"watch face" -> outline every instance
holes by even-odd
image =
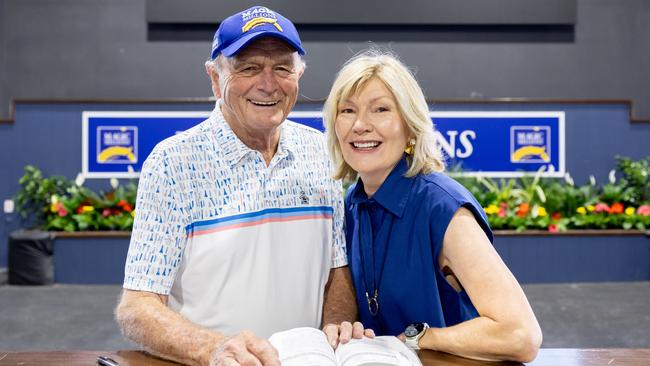
[[[424,330],[424,324],[422,323],[413,323],[415,324],[411,324],[405,329],[404,333],[406,337],[414,337],[416,336]]]

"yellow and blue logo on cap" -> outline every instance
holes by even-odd
[[[137,142],[137,126],[98,126],[97,131],[97,162],[101,164],[132,164],[137,163],[138,159]]]
[[[262,6],[255,6],[231,16],[225,19],[220,25],[214,36],[212,46],[211,59],[215,59],[220,53],[227,57],[231,57],[238,52],[249,43],[260,37],[267,36],[272,36],[281,39],[287,43],[301,55],[305,55],[305,51],[302,45],[298,33],[294,25],[291,21],[280,14],[272,10]]]
[[[281,32],[283,32],[283,30],[279,24],[278,23],[276,19],[269,18],[263,17],[259,17],[246,22],[242,28],[242,32],[247,32],[252,29],[258,26],[265,24],[270,24],[274,26]]]
[[[511,136],[510,161],[514,163],[547,163],[551,161],[551,149],[550,138],[551,136],[550,127],[546,126],[512,126],[510,130]]]

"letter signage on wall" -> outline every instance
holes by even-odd
[[[446,158],[447,164],[452,171],[460,167],[463,175],[479,175],[497,177],[513,177],[536,173],[541,170],[543,176],[556,177],[564,176],[565,170],[564,124],[565,112],[503,112],[485,111],[455,112],[431,112],[430,116],[436,128],[435,137]],[[83,142],[82,173],[88,178],[133,178],[137,177],[144,161],[156,144],[164,139],[198,124],[209,116],[210,112],[179,112],[175,111],[145,112],[127,112],[91,111],[82,114]],[[290,114],[289,119],[323,131],[321,111],[298,111]]]

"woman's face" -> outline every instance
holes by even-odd
[[[335,126],[335,130],[344,159],[351,168],[358,172],[367,190],[373,187],[372,194],[387,177],[402,156],[407,143],[408,135],[404,121],[399,111],[394,96],[380,80],[372,78],[362,88],[345,100],[340,100]]]

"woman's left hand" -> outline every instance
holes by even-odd
[[[336,349],[339,343],[344,344],[348,342],[353,338],[359,339],[365,336],[373,339],[375,335],[373,330],[369,328],[365,329],[362,323],[358,321],[353,324],[347,321],[345,321],[338,325],[330,323],[323,327],[323,331],[327,337],[328,343],[333,347],[331,348]]]

